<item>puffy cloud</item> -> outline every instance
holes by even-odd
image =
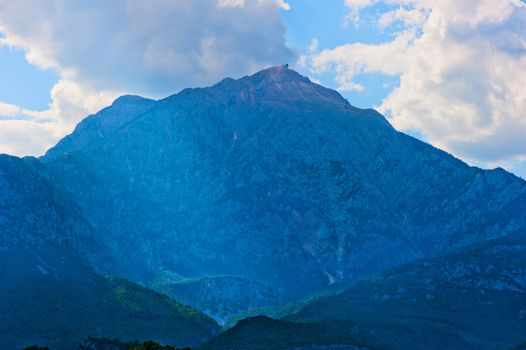
[[[49,110],[40,112],[27,111],[20,107],[0,105],[0,114],[9,114],[10,119],[23,112],[26,125],[33,123],[28,129],[42,127],[42,132],[48,131],[55,139],[64,135],[54,130],[70,130],[81,118],[105,105],[121,93],[135,93],[151,97],[164,97],[185,87],[208,85],[226,76],[241,76],[268,66],[294,61],[296,55],[285,45],[285,30],[279,10],[291,8],[284,0],[153,0],[149,1],[129,0],[73,2],[64,0],[45,1],[33,0],[0,0],[0,40],[0,44],[25,49],[28,61],[42,68],[58,70],[61,77],[51,92],[52,100]],[[22,133],[21,124],[10,123],[2,128],[12,127]],[[0,152],[5,152],[11,148],[1,145]],[[24,144],[17,148],[24,154]],[[35,153],[33,147],[26,153]],[[17,142],[15,138],[9,138],[10,142]],[[44,146],[36,153],[43,153]]]
[[[402,22],[406,26],[415,26],[422,25],[426,19],[425,12],[420,10],[414,9],[409,10],[403,7],[398,8],[398,9],[384,13],[380,16],[379,21],[379,25],[382,29],[387,27],[397,22],[398,21]]]
[[[204,0],[153,0],[149,1],[129,0],[76,2],[62,1],[33,1],[3,0],[0,15],[0,29],[6,36],[2,42],[27,49],[29,61],[44,67],[50,67],[65,71],[74,78],[97,88],[144,91],[148,93],[166,94],[183,87],[208,84],[227,75],[238,75],[291,58],[293,53],[284,45],[284,30],[276,1]]]
[[[359,27],[360,21],[360,17],[359,12],[363,9],[379,3],[382,0],[344,0],[346,6],[348,7],[349,11],[345,17],[345,23],[352,22],[355,27]]]
[[[79,119],[109,104],[119,94],[109,91],[96,91],[85,87],[69,79],[61,79],[52,87],[51,94],[52,102],[47,110],[41,111],[33,111],[14,105],[0,102],[0,152],[18,156],[33,155],[41,155],[61,138],[73,129]]]
[[[513,169],[513,163],[526,158],[526,53],[526,7],[521,1],[501,0],[387,0],[389,10],[377,16],[380,29],[387,29],[397,24],[392,40],[381,44],[353,43],[322,51],[312,56],[309,62],[313,71],[334,73],[341,88],[355,84],[356,75],[372,73],[379,73],[400,77],[400,85],[389,94],[378,107],[380,111],[388,114],[395,127],[407,131],[416,131],[433,144],[474,163],[488,165],[507,165]],[[373,5],[372,1],[346,1],[354,4]]]
[[[0,102],[0,118],[9,118],[17,116],[21,114],[23,110],[18,106],[11,104]]]
[[[363,8],[368,7],[375,4],[379,2],[381,0],[345,0],[345,5],[352,9],[359,9]]]
[[[29,154],[40,154],[44,146],[48,148],[55,144],[57,138],[64,134],[60,124],[52,123],[41,123],[25,120],[0,120],[0,150],[4,153],[22,156]]]

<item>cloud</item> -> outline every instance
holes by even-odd
[[[387,96],[377,108],[382,112],[388,114],[395,127],[402,130],[415,130],[431,143],[467,160],[479,164],[511,164],[526,158],[526,49],[526,6],[517,0],[388,0],[389,10],[378,15],[379,30],[392,30],[393,40],[380,44],[352,43],[319,52],[310,57],[310,67],[314,72],[335,74],[336,81],[341,88],[355,84],[354,78],[360,74],[378,73],[399,77],[400,85]],[[374,5],[372,1],[346,1],[357,5]]]
[[[48,111],[36,112],[26,111],[23,107],[11,106],[10,118],[21,111],[25,112],[26,126],[33,122],[29,128],[36,129],[40,126],[57,138],[64,135],[55,133],[51,125],[60,125],[61,130],[70,130],[82,117],[94,112],[122,93],[135,93],[151,97],[164,97],[186,87],[208,85],[228,76],[241,76],[271,65],[294,61],[296,55],[285,45],[285,30],[279,10],[291,8],[284,0],[153,0],[149,1],[129,0],[96,0],[83,2],[27,0],[0,0],[0,34],[0,44],[24,49],[28,61],[42,68],[57,70],[61,77],[51,92],[52,102]],[[10,148],[0,144],[0,153]],[[19,153],[25,154],[24,147],[20,144]],[[0,105],[0,113],[8,108],[4,105]],[[27,153],[35,154],[33,146]],[[17,132],[21,132],[20,125],[16,124]],[[10,142],[17,142],[15,138],[10,138]],[[42,147],[36,154],[44,152]]]
[[[57,138],[61,136],[63,131],[60,126],[55,123],[40,123],[24,120],[0,120],[0,149],[4,153],[22,156],[26,154],[37,154],[42,151],[42,147],[49,147],[55,144]]]
[[[245,5],[245,0],[218,0],[218,6],[221,7],[244,7]]]
[[[360,9],[371,6],[381,1],[379,0],[345,0],[345,5],[352,9]]]
[[[426,12],[421,10],[413,9],[409,10],[403,7],[398,8],[398,9],[384,13],[380,17],[378,21],[379,26],[383,29],[398,22],[400,22],[407,27],[412,26],[419,26],[423,24],[426,18]]]
[[[364,87],[361,84],[350,81],[346,82],[343,82],[340,86],[338,90],[342,92],[349,91],[355,91],[360,92],[364,91]]]
[[[219,7],[244,7],[246,4],[246,0],[217,0]],[[284,0],[273,0],[281,9],[286,10],[290,10],[290,5]],[[266,0],[256,0],[262,2]],[[255,0],[250,0],[253,1]]]
[[[280,8],[287,11],[291,9],[290,3],[289,5],[285,0],[276,0],[277,3]]]
[[[345,17],[345,23],[352,22],[355,27],[358,28],[360,24],[360,10],[374,5],[380,2],[380,0],[344,0],[345,5],[348,7],[349,11]]]
[[[0,102],[0,118],[9,118],[17,116],[21,114],[23,110],[18,106],[11,104]]]

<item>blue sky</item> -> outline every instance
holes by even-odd
[[[363,108],[373,107],[385,114],[397,129],[409,133],[476,165],[487,167],[500,166],[526,177],[526,86],[526,8],[523,1],[507,0],[193,0],[142,2],[127,0],[106,1],[96,0],[85,4],[38,1],[0,0],[0,99],[0,152],[20,155],[40,155],[72,129],[78,121],[108,104],[120,94],[133,93],[160,99],[185,87],[209,85],[226,76],[238,77],[268,66],[289,62],[293,68],[326,86],[336,89],[354,105]]]
[[[40,110],[46,109],[51,101],[50,95],[50,91],[53,85],[58,81],[59,77],[57,73],[50,69],[45,70],[29,63],[25,58],[25,53],[23,50],[0,46],[0,75],[2,78],[0,82],[0,101],[25,107],[29,109]]]
[[[391,40],[393,35],[388,31],[379,31],[374,21],[365,20],[373,16],[380,11],[390,7],[385,5],[366,9],[360,13],[363,18],[358,28],[347,20],[349,10],[342,0],[328,0],[324,1],[314,0],[295,0],[289,2],[292,10],[283,12],[283,17],[287,30],[287,42],[292,48],[304,49],[310,46],[312,39],[316,39],[320,50],[332,48],[352,42],[381,43]],[[368,74],[357,77],[356,82],[364,86],[364,90],[360,92],[341,92],[353,105],[363,108],[369,108],[381,102],[382,98],[386,97],[390,90],[398,84],[398,79],[381,74]],[[325,74],[317,77],[323,85],[336,88],[332,74]],[[296,69],[309,76],[308,70],[299,67]]]

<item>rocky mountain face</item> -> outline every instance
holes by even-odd
[[[81,122],[72,133],[39,160],[61,190],[73,197],[81,212],[111,256],[113,273],[150,285],[164,272],[175,274],[185,280],[227,275],[242,278],[273,287],[280,301],[290,301],[317,291],[353,282],[363,277],[419,258],[440,254],[452,249],[516,232],[526,225],[526,182],[501,169],[485,170],[471,167],[446,153],[397,131],[377,111],[354,108],[335,91],[325,88],[286,68],[274,67],[237,80],[226,79],[209,88],[188,89],[162,100],[154,101],[135,96],[123,96],[107,108]],[[225,299],[235,294],[220,289]],[[89,256],[96,260],[97,252]]]
[[[522,342],[526,335],[526,237],[524,232],[464,248],[440,257],[420,260],[385,272],[366,279],[337,295],[320,298],[286,318],[298,322],[338,325],[354,324],[356,329],[367,335],[366,341],[374,341],[383,348],[398,349],[509,349]]]
[[[146,339],[154,337],[182,345],[196,344],[218,332],[218,326],[215,322],[196,310],[174,301],[163,295],[118,278],[103,278],[91,266],[105,268],[104,249],[97,241],[91,225],[80,216],[78,209],[66,194],[55,191],[49,181],[41,175],[44,171],[35,159],[22,159],[0,155],[0,349],[18,349],[35,344],[46,345],[57,350],[72,350],[88,336],[102,336]]]
[[[48,180],[43,176],[45,172],[38,160],[30,158],[22,159],[5,155],[0,155],[0,254],[7,254],[16,249],[30,249],[36,252],[63,248],[95,259],[90,261],[91,265],[104,267],[105,262],[100,258],[105,256],[105,250],[95,236],[91,226],[83,217],[74,201],[65,193],[56,191]]]
[[[410,350],[414,349],[449,350],[472,350],[523,349],[526,335],[526,236],[521,233],[461,248],[441,256],[422,259],[372,276],[337,294],[319,297],[279,320],[260,316],[240,320],[235,326],[204,344],[203,349],[261,349],[260,344],[267,344],[269,349],[377,349]],[[287,337],[282,333],[286,329]]]

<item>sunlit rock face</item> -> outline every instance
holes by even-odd
[[[72,133],[40,159],[55,185],[73,199],[93,229],[94,236],[109,250],[113,273],[150,285],[166,270],[181,280],[225,275],[242,277],[274,289],[277,294],[272,300],[287,301],[342,284],[409,261],[516,231],[526,225],[526,182],[500,169],[489,171],[471,167],[446,153],[397,131],[377,111],[354,108],[336,92],[313,83],[294,71],[281,67],[274,67],[238,80],[226,79],[209,88],[188,89],[157,102],[135,96],[123,96],[105,109],[81,122]],[[226,298],[233,293],[220,287],[218,293]]]

